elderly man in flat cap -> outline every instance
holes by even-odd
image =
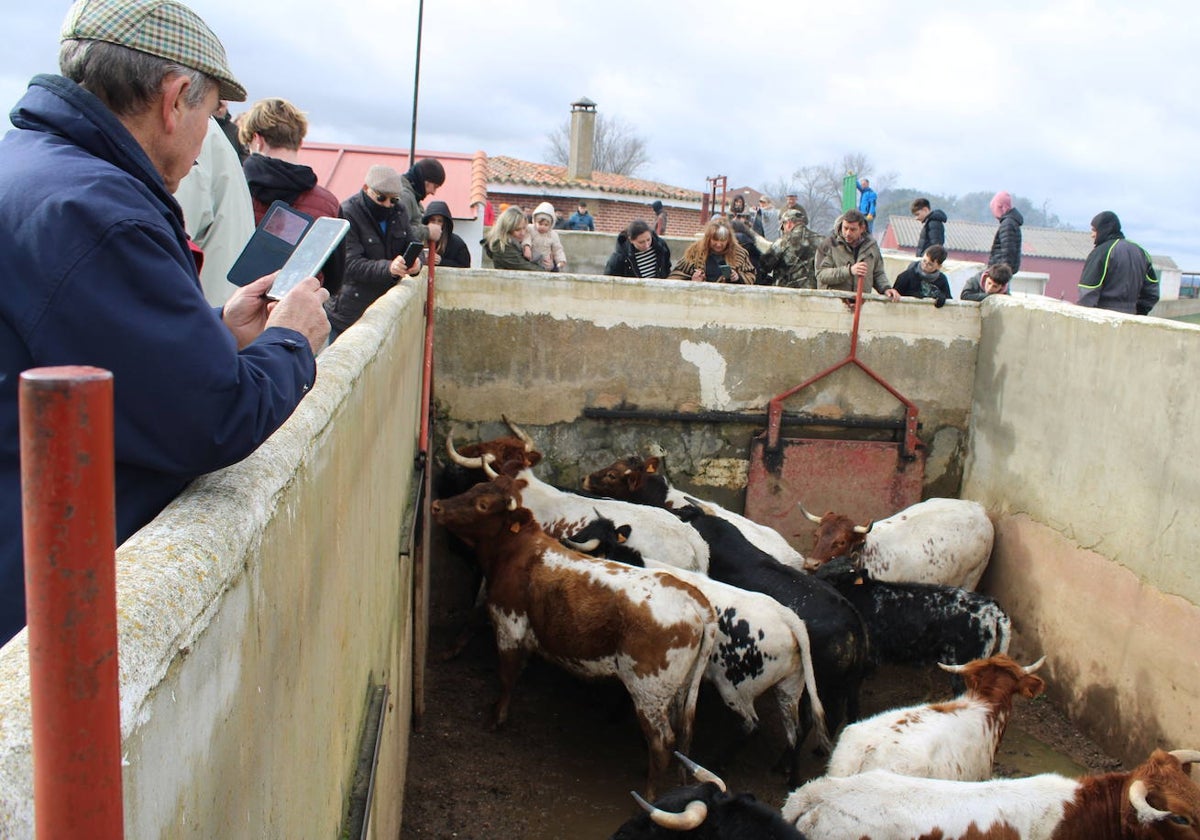
[[[90,364],[113,372],[117,537],[120,542],[154,517],[192,478],[239,461],[256,449],[292,412],[315,380],[314,350],[324,343],[329,327],[322,305],[327,294],[312,277],[269,308],[263,296],[273,279],[265,277],[237,291],[219,312],[206,304],[174,190],[195,161],[219,99],[245,101],[246,94],[229,69],[223,45],[198,16],[175,0],[79,0],[69,10],[62,29],[60,76],[38,75],[11,114],[14,127],[0,144],[0,644],[24,625],[24,605],[17,396],[19,372],[34,367]]]

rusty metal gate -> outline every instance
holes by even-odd
[[[833,509],[862,522],[883,518],[921,500],[926,450],[917,437],[919,409],[858,357],[858,338],[863,294],[861,277],[856,292],[849,354],[843,360],[771,399],[769,404],[767,428],[752,438],[744,515],[779,531],[802,554],[811,548],[814,525],[800,512],[800,503],[818,515]],[[857,367],[896,398],[903,407],[903,418],[858,419],[846,425],[861,429],[891,430],[892,440],[839,439],[782,436],[784,401],[848,365]],[[790,421],[789,425],[827,425],[820,420]]]

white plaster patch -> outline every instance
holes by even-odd
[[[680,353],[682,358],[696,366],[699,375],[700,393],[700,402],[707,410],[733,410],[742,406],[735,404],[725,386],[725,381],[728,370],[727,362],[713,345],[685,340],[680,343]]]

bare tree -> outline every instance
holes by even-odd
[[[649,162],[645,139],[635,133],[632,127],[619,119],[597,114],[593,155],[593,170],[601,172],[630,176],[634,175]],[[550,163],[565,166],[569,164],[570,122],[569,117],[561,126],[547,135],[548,143],[546,153]]]

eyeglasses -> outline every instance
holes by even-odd
[[[396,196],[383,194],[369,188],[369,194],[376,202],[386,206],[390,206],[400,203],[400,197]]]

